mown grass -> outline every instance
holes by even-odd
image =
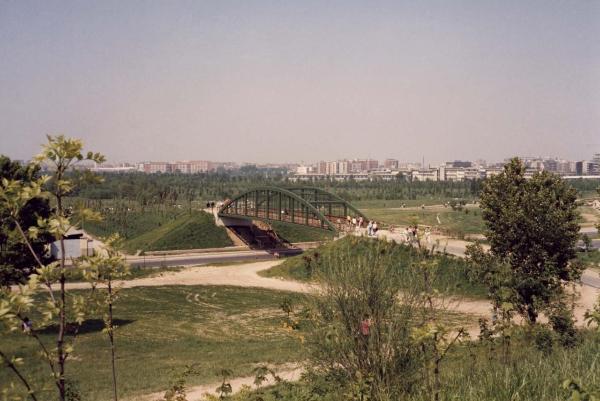
[[[108,208],[102,212],[102,221],[86,221],[83,227],[86,231],[95,236],[100,237],[105,237],[117,232],[126,240],[131,239],[158,228],[175,220],[182,215],[182,211],[173,208],[165,210],[149,209],[144,211],[137,209],[112,211]]]
[[[128,280],[143,278],[155,277],[160,276],[166,273],[173,272],[177,272],[181,271],[186,268],[182,266],[170,266],[152,267],[134,266],[129,267],[129,272],[125,279]],[[81,270],[67,270],[67,282],[82,282],[86,280]],[[246,262],[239,262],[242,263],[248,263]]]
[[[92,235],[101,236],[110,229],[121,234],[125,238],[123,246],[126,252],[134,253],[139,250],[144,251],[149,251],[185,249],[217,248],[233,245],[224,228],[215,226],[214,219],[210,214],[201,211],[183,212],[177,214],[153,212],[134,212],[118,224],[110,219],[92,224],[88,223],[85,227]]]
[[[376,221],[398,226],[406,226],[414,224],[421,224],[439,228],[444,233],[453,237],[462,238],[468,234],[482,234],[485,230],[485,225],[481,215],[481,211],[477,208],[470,207],[460,211],[454,211],[450,208],[438,210],[409,210],[387,209],[374,209],[368,210],[368,217]]]
[[[468,198],[435,197],[430,197],[428,198],[422,198],[414,200],[408,199],[393,199],[383,200],[379,199],[367,200],[361,200],[351,201],[352,205],[360,209],[370,209],[393,208],[399,208],[403,206],[410,207],[440,205],[441,205],[452,200],[457,200],[461,199],[470,202],[474,199]]]
[[[586,267],[595,269],[600,271],[600,250],[592,250],[587,252],[578,252],[577,255],[578,259],[582,261]]]
[[[350,245],[354,253],[358,256],[365,253],[370,248],[374,248],[380,240],[361,237],[346,237],[336,241],[327,243],[315,249],[307,251],[303,254],[289,258],[282,263],[259,273],[265,277],[276,277],[306,282],[315,280],[318,275],[319,261],[345,249]],[[480,284],[475,282],[469,278],[466,263],[461,259],[448,255],[434,255],[438,263],[436,287],[453,295],[466,296],[476,298],[486,298],[487,290]],[[398,269],[406,269],[419,258],[418,250],[409,246],[391,243],[390,248],[393,255],[392,257]],[[307,265],[307,258],[311,259],[311,266]]]
[[[118,326],[116,334],[118,380],[120,397],[125,398],[130,396],[165,390],[174,371],[180,371],[188,364],[197,364],[200,374],[192,379],[189,384],[198,384],[218,381],[217,372],[221,369],[230,369],[235,377],[250,375],[256,366],[263,363],[280,364],[304,358],[298,340],[281,327],[284,317],[278,306],[287,297],[299,306],[303,301],[300,295],[260,289],[213,286],[171,286],[123,289],[114,311]],[[102,330],[101,316],[85,323],[79,336],[72,359],[67,366],[67,377],[77,385],[84,400],[105,400],[111,398],[110,365],[108,341]],[[37,355],[38,350],[32,338],[17,333],[3,336],[0,348],[3,352],[13,353],[25,360],[24,371],[38,386],[45,383],[50,391],[42,392],[40,400],[54,399],[48,373]],[[56,328],[47,328],[40,331],[41,338],[50,348],[56,337]],[[2,366],[0,370],[0,383],[5,384],[15,380],[10,371]]]
[[[333,239],[333,234],[329,231],[316,228],[303,226],[295,224],[289,224],[278,222],[272,222],[271,225],[279,237],[288,241],[289,242],[302,242],[325,241]]]

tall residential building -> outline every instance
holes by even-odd
[[[325,175],[326,174],[329,175],[333,175],[338,174],[338,162],[336,161],[330,161],[332,162],[327,162]]]
[[[166,173],[171,171],[170,164],[166,162],[145,162],[138,164],[138,171],[146,173]]]
[[[386,159],[384,162],[384,166],[386,169],[393,170],[398,170],[399,165],[399,161],[396,159]]]
[[[342,161],[338,161],[338,174],[348,174],[350,171],[350,162],[346,160],[340,160]]]

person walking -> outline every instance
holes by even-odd
[[[372,221],[369,221],[368,225],[367,226],[367,230],[368,236],[372,236],[373,225]]]

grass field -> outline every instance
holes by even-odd
[[[106,217],[103,222],[87,223],[84,228],[94,236],[103,236],[113,232],[118,232],[125,238],[124,249],[132,254],[137,251],[185,249],[214,248],[229,246],[233,245],[224,228],[215,226],[213,217],[209,214],[201,211],[185,212],[160,212],[156,211],[138,212],[132,211],[124,218],[118,220],[113,217]]]
[[[402,199],[382,200],[361,200],[351,201],[352,205],[360,209],[368,209],[395,208],[399,208],[403,206],[410,207],[418,207],[424,205],[428,206],[437,205],[441,205],[454,199],[455,200],[462,199],[472,203],[473,199],[461,198],[437,197],[433,197],[431,198],[424,198],[413,200]]]
[[[115,309],[115,317],[119,326],[116,332],[117,362],[120,395],[124,397],[167,389],[172,373],[182,369],[188,364],[198,364],[200,375],[194,377],[190,385],[218,381],[217,372],[221,369],[231,369],[235,376],[250,375],[253,368],[262,363],[280,364],[304,358],[297,339],[281,328],[284,316],[278,305],[287,297],[301,304],[301,295],[259,289],[206,286],[172,286],[124,289]],[[84,400],[105,400],[110,398],[110,366],[108,340],[102,332],[102,320],[87,321],[78,339],[73,359],[67,367],[67,376],[76,382]],[[25,368],[28,377],[35,377],[37,381],[48,378],[46,372],[33,366],[40,366],[33,340],[20,334],[3,336],[0,348],[5,352],[13,352],[26,360]],[[41,337],[49,346],[56,336],[56,329],[41,330]],[[6,383],[13,378],[7,368],[0,370],[0,383]]]
[[[439,228],[444,234],[463,239],[465,235],[472,234],[482,234],[485,230],[484,220],[481,217],[481,212],[478,208],[470,207],[460,211],[454,211],[449,208],[442,208],[434,210],[429,209],[419,210],[383,209],[371,209],[366,212],[368,217],[376,221],[403,227],[414,224],[421,224]]]
[[[329,240],[333,238],[333,234],[329,231],[311,227],[307,227],[295,224],[289,224],[277,222],[272,222],[271,225],[277,234],[282,238],[290,242],[301,242],[324,241]]]
[[[319,259],[322,260],[333,254],[340,252],[345,252],[351,240],[352,251],[359,255],[365,253],[367,248],[375,248],[377,240],[373,239],[352,237],[347,237],[337,241],[326,243],[318,248],[308,251],[303,254],[286,259],[283,263],[258,274],[267,277],[276,277],[301,281],[312,281],[318,274],[313,273],[319,270],[319,262],[312,264],[313,274],[309,272],[305,258],[307,255],[313,259],[315,254],[319,254]],[[485,298],[487,293],[484,287],[471,281],[468,276],[465,261],[451,256],[440,255],[435,257],[439,262],[437,288],[453,295],[467,296],[474,298]],[[392,246],[393,259],[398,269],[405,269],[417,260],[417,250],[411,247],[396,244]]]
[[[588,252],[578,252],[577,256],[588,268],[592,268],[600,271],[600,250],[593,250]]]
[[[194,364],[198,374],[190,377],[187,384],[194,385],[219,382],[220,378],[218,374],[222,369],[230,369],[233,377],[251,376],[254,368],[263,364],[278,365],[303,360],[306,356],[298,336],[308,329],[307,323],[301,323],[300,331],[292,334],[282,326],[285,316],[279,305],[286,299],[291,301],[298,313],[306,301],[303,295],[259,289],[218,286],[166,286],[123,289],[115,308],[118,381],[119,394],[122,399],[166,390],[175,375],[182,372],[186,366]],[[72,358],[67,366],[67,378],[79,390],[82,400],[103,401],[111,398],[110,350],[106,334],[102,333],[103,322],[100,318],[87,320],[82,327]],[[26,361],[23,370],[26,376],[33,379],[39,400],[54,400],[52,387],[46,368],[40,361],[34,340],[19,333],[4,336],[0,348],[3,352],[13,353]],[[448,325],[455,327],[475,324],[472,316],[449,311],[442,319]],[[56,327],[37,330],[44,343],[51,348],[56,336]],[[0,384],[15,380],[8,369],[0,368]],[[37,391],[45,385],[46,391]]]

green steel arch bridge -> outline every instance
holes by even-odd
[[[322,189],[313,187],[258,187],[244,192],[225,202],[218,212],[220,218],[252,220],[259,220],[269,222],[283,222],[291,224],[296,224],[328,230],[335,232],[342,231],[347,227],[347,216],[359,219],[367,220],[366,216],[348,202],[336,195]]]

